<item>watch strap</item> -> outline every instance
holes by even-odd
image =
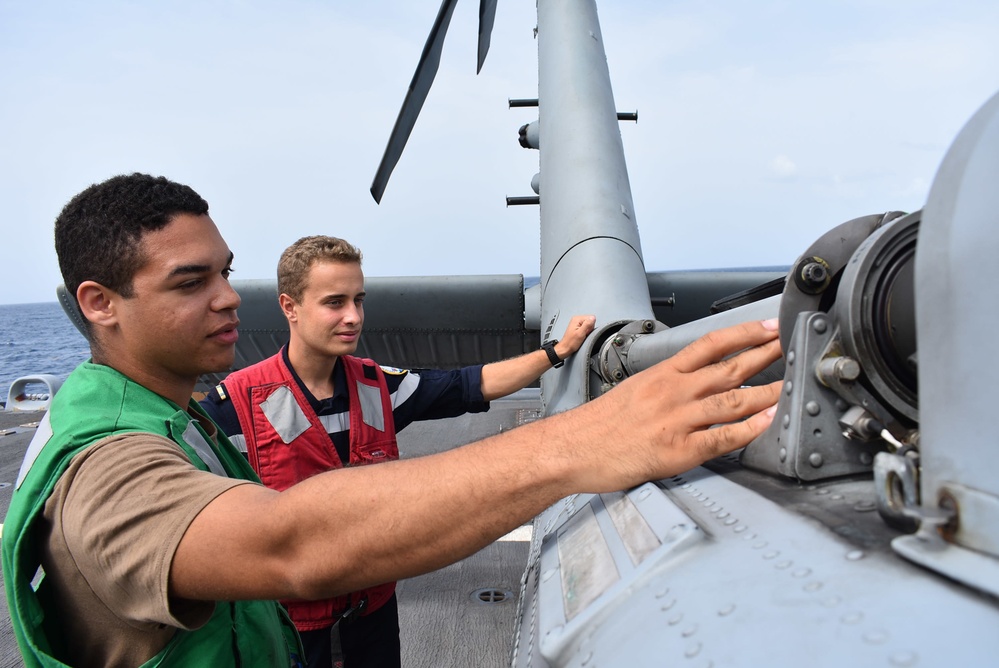
[[[558,368],[563,366],[564,360],[560,359],[558,355],[554,350],[554,346],[558,343],[557,339],[544,342],[541,347],[546,353],[550,362],[551,362],[553,368]]]

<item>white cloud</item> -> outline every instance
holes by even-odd
[[[797,175],[798,169],[794,161],[789,157],[783,154],[777,156],[771,160],[770,167],[773,174],[778,178],[784,180],[791,180]]]

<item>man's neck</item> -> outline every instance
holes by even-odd
[[[298,345],[291,341],[288,346],[288,359],[295,372],[316,399],[321,400],[332,397],[334,391],[332,374],[337,360],[337,356],[318,355],[310,352],[306,346]]]

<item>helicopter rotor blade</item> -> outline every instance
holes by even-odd
[[[478,49],[477,54],[477,67],[476,74],[480,72],[486,58],[490,44],[491,33],[493,28],[496,10],[496,0],[480,0],[479,17]]]
[[[370,189],[372,195],[376,203],[380,202],[389,178],[403,151],[438,71],[443,44],[455,5],[458,0],[443,0],[431,31],[429,35],[381,161]]]

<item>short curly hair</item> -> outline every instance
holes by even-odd
[[[119,175],[89,187],[70,200],[55,221],[55,246],[65,287],[75,297],[81,282],[92,280],[128,298],[133,296],[133,277],[145,261],[140,241],[144,233],[164,228],[177,214],[203,215],[208,213],[208,203],[190,187],[159,177],[138,173]]]
[[[316,262],[350,263],[361,264],[362,254],[360,250],[345,240],[335,237],[318,235],[300,238],[284,251],[279,260],[277,274],[277,288],[279,294],[287,294],[297,302],[301,301],[306,285],[306,280],[310,269]]]

